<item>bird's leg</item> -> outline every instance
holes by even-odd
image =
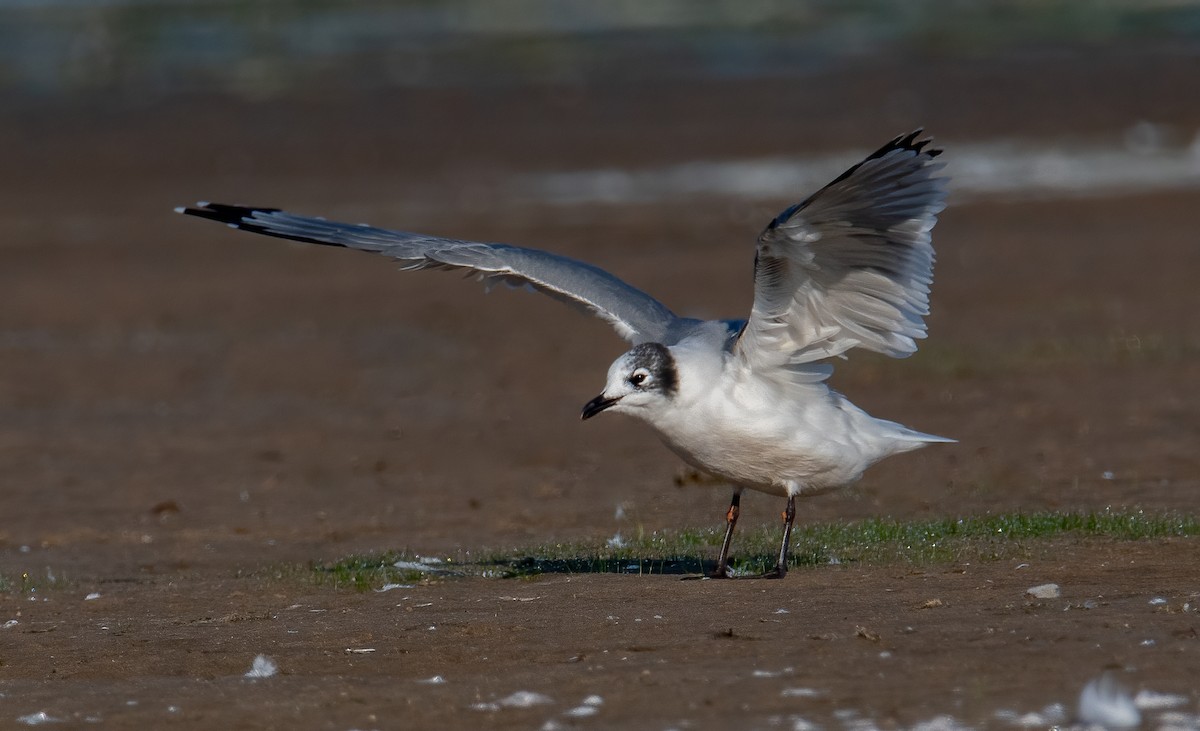
[[[785,524],[778,562],[777,569],[781,577],[786,574],[788,563],[788,555],[791,535],[793,528],[795,516],[795,495],[789,495],[784,517]]]
[[[714,572],[709,576],[713,578],[729,578],[728,567],[728,556],[734,529],[740,513],[740,497],[742,492],[742,488],[735,488],[731,499],[731,503],[726,515],[727,527]]]
[[[786,509],[783,514],[784,526],[783,536],[776,567],[772,570],[762,575],[762,578],[783,578],[787,573],[789,545],[795,516],[795,495],[789,495]]]

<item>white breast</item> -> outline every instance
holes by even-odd
[[[821,493],[855,481],[870,464],[885,455],[870,436],[873,419],[821,383],[787,386],[757,377],[741,368],[721,350],[704,343],[684,343],[672,348],[679,371],[679,391],[669,407],[646,416],[669,448],[691,465],[738,485],[778,495]]]

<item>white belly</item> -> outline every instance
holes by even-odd
[[[727,392],[706,394],[651,422],[667,446],[692,466],[737,485],[778,495],[821,493],[855,482],[866,467],[880,457],[860,436],[856,428],[863,418],[875,421],[853,406],[844,410],[845,400],[821,385],[781,394],[778,389],[764,389],[760,384],[752,389],[732,387]]]

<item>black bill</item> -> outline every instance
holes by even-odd
[[[587,403],[583,408],[581,415],[581,420],[586,420],[594,416],[616,404],[620,398],[608,398],[601,394]]]

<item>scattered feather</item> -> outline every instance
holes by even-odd
[[[43,711],[38,712],[18,717],[17,721],[29,725],[37,725],[60,722],[62,719],[56,718],[49,715]]]
[[[1061,597],[1061,589],[1058,584],[1051,583],[1030,587],[1026,592],[1027,595],[1037,599],[1053,599]]]
[[[1141,720],[1141,715],[1132,698],[1112,674],[1106,674],[1085,684],[1079,699],[1078,718],[1085,723],[1098,725],[1108,729],[1122,729],[1137,726]]]
[[[250,670],[243,677],[254,679],[268,678],[278,674],[278,667],[275,661],[265,655],[259,654],[254,659]]]
[[[377,593],[382,593],[397,589],[405,589],[414,588],[414,585],[410,584],[388,583],[373,591]]]
[[[544,694],[528,691],[518,691],[498,701],[501,706],[515,708],[526,708],[553,703],[552,699]]]
[[[1188,697],[1177,695],[1157,692],[1143,689],[1137,693],[1134,699],[1135,706],[1141,710],[1158,710],[1174,708],[1188,703]]]
[[[783,697],[812,698],[820,697],[824,695],[824,691],[818,689],[802,687],[794,687],[792,688],[786,688],[782,690],[781,695]]]
[[[506,697],[494,702],[486,702],[476,703],[471,706],[472,710],[489,711],[496,711],[502,708],[526,708],[554,703],[552,699],[546,695],[530,691],[517,691]]]

